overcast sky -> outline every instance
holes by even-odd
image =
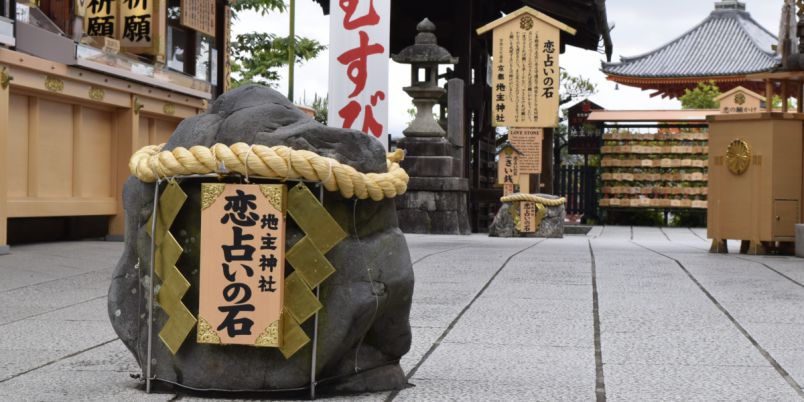
[[[612,34],[614,46],[613,61],[619,61],[620,56],[636,56],[660,47],[701,22],[714,8],[714,0],[607,0],[609,23],[616,26]],[[568,47],[568,51],[561,57],[560,64],[571,74],[589,78],[598,85],[598,93],[592,97],[593,101],[609,109],[678,109],[678,101],[649,98],[649,92],[620,85],[617,91],[613,82],[607,81],[600,71],[600,63],[606,56],[594,52]],[[328,52],[324,51],[317,59],[297,67],[295,90],[298,104],[306,94],[308,104],[316,94],[324,96],[328,89]],[[329,17],[324,15],[320,6],[312,0],[297,0],[297,34],[318,40],[326,45],[329,41]],[[270,32],[286,36],[289,28],[288,16],[276,13],[263,17],[253,13],[241,13],[238,21],[233,23],[233,34],[255,31]],[[410,83],[391,78],[390,99],[390,131],[393,136],[400,136],[408,119],[406,110],[411,107],[410,98],[400,89]],[[747,9],[756,21],[774,34],[778,34],[779,18],[783,0],[746,0]],[[397,65],[391,61],[391,77],[409,77],[408,66]],[[283,93],[287,93],[287,84],[285,80],[276,88]],[[282,73],[283,80],[286,76],[286,68]]]

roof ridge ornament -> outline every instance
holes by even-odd
[[[715,3],[715,10],[737,10],[744,11],[746,10],[746,6],[744,2],[737,0],[723,0]]]

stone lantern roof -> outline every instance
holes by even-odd
[[[403,64],[457,64],[460,60],[452,56],[448,50],[438,45],[435,33],[436,27],[429,19],[426,18],[417,25],[418,34],[415,39],[415,44],[404,48],[399,54],[391,56],[395,62]]]

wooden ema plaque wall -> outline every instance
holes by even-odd
[[[603,186],[601,190],[603,194],[599,205],[603,208],[686,208],[703,209],[707,208],[708,150],[708,134],[700,131],[682,132],[676,129],[665,129],[656,134],[641,134],[624,131],[605,133],[603,139],[605,144],[601,148],[602,158],[601,162]]]

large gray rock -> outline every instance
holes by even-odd
[[[515,203],[503,203],[489,228],[489,237],[503,237],[503,238],[524,236],[525,237],[552,238],[563,238],[564,232],[564,225],[566,214],[564,205],[552,207],[547,207],[547,212],[536,233],[525,234],[519,232],[516,228],[515,217],[518,213],[518,205]],[[557,199],[560,197],[544,194],[537,194],[541,197],[549,199]]]
[[[394,199],[380,202],[347,200],[335,193],[326,193],[324,205],[350,236],[327,254],[337,272],[321,285],[321,299],[325,308],[320,312],[317,360],[317,377],[322,391],[361,392],[400,389],[408,384],[397,361],[411,348],[409,317],[414,280],[411,262],[405,239],[398,227]],[[214,102],[207,113],[183,121],[168,142],[167,149],[183,146],[244,143],[288,146],[330,156],[363,172],[382,172],[386,170],[385,151],[379,142],[359,132],[325,127],[309,118],[278,93],[265,87],[249,86],[227,93]],[[153,342],[153,373],[157,378],[200,389],[245,390],[272,390],[301,388],[309,385],[312,353],[310,343],[287,361],[276,349],[196,344],[194,329],[176,356],[172,356],[156,335]],[[151,214],[154,186],[130,177],[124,190],[124,201],[127,221],[125,251],[116,268],[109,292],[109,313],[114,329],[142,366],[147,356],[147,308],[149,276],[150,241],[144,226]],[[192,285],[183,302],[197,314],[200,210],[199,181],[188,180],[181,185],[189,197],[171,230],[185,251],[177,265]],[[304,235],[288,220],[288,248]],[[155,335],[165,324],[166,316],[160,308],[155,307]],[[311,336],[314,322],[311,318],[302,327]]]

